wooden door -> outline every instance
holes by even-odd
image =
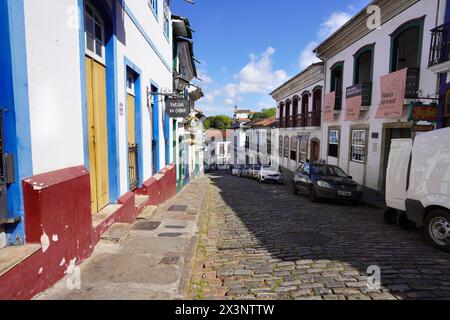
[[[133,146],[136,142],[136,138],[135,133],[136,132],[135,127],[135,98],[132,94],[127,94],[127,107],[128,127],[128,144]]]
[[[92,212],[96,213],[108,205],[109,201],[108,153],[106,97],[106,70],[104,66],[89,57],[86,57],[86,72],[87,94],[88,123],[89,145],[90,178],[91,184],[91,198]]]

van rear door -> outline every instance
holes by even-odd
[[[412,139],[398,139],[396,140],[392,140],[388,163],[386,179],[386,203],[388,207],[404,211],[406,210],[405,203],[407,196],[407,185],[409,165],[410,163],[412,148]]]

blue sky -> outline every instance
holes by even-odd
[[[192,5],[182,0],[174,0],[173,10],[174,14],[188,17],[194,30],[194,49],[196,58],[203,63],[197,65],[199,76],[203,81],[199,83],[206,96],[195,105],[209,115],[225,114],[232,115],[235,105],[245,109],[258,110],[269,107],[274,107],[275,103],[268,93],[315,61],[312,49],[370,2],[369,0],[283,0],[276,1],[262,0],[195,0],[196,4]]]

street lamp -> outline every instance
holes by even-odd
[[[181,76],[178,76],[174,78],[174,89],[179,92],[183,92],[190,83],[189,81],[185,79]]]

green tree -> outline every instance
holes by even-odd
[[[206,130],[212,128],[220,130],[223,130],[230,129],[232,121],[231,118],[225,115],[217,115],[219,116],[214,116],[208,117],[205,121],[205,128]]]
[[[260,112],[258,112],[251,117],[252,120],[261,119],[265,119],[273,117],[276,115],[276,108],[271,108],[267,109],[262,109],[262,111]]]

